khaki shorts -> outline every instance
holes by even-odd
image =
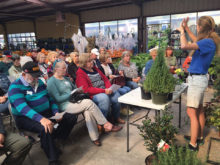
[[[189,107],[198,108],[200,104],[203,104],[204,94],[205,91],[208,85],[208,79],[207,75],[189,75],[188,78],[188,84],[187,99],[187,107]]]

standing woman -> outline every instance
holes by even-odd
[[[208,69],[214,56],[217,51],[217,47],[220,43],[220,38],[215,31],[215,23],[212,17],[208,16],[203,16],[198,19],[197,25],[197,37],[192,33],[187,25],[189,18],[183,19],[181,26],[177,29],[180,31],[181,35],[180,39],[181,43],[181,49],[188,50],[194,50],[194,54],[192,56],[192,60],[190,66],[188,70],[189,72],[188,81],[189,87],[188,85],[187,100],[187,113],[190,119],[191,123],[191,137],[184,136],[190,140],[189,148],[194,151],[198,150],[198,143],[203,143],[203,132],[205,124],[205,117],[204,113],[203,104],[204,93],[208,85],[208,79],[206,74],[208,73]],[[185,30],[193,42],[194,43],[188,43],[185,36]]]

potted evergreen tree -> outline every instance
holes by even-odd
[[[162,117],[158,116],[156,116],[154,121],[152,121],[149,117],[142,121],[142,125],[137,127],[140,131],[140,135],[144,138],[145,143],[143,144],[146,146],[147,150],[151,151],[153,154],[148,156],[145,161],[145,162],[149,162],[149,159],[152,163],[152,159],[154,159],[156,158],[157,148],[158,143],[162,140],[161,139],[165,141],[167,144],[171,145],[173,144],[175,139],[175,135],[178,131],[176,127],[174,125],[173,127],[172,121],[173,117],[172,113],[167,110],[167,107],[163,112],[163,113]]]
[[[175,88],[176,81],[172,74],[170,73],[168,68],[166,64],[165,63],[164,55],[165,51],[163,49],[159,49],[158,52],[158,54],[150,70],[147,75],[143,85],[144,89],[151,92],[151,94],[152,100],[154,104],[164,104],[167,102],[168,98],[168,94],[173,92]]]

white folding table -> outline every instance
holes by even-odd
[[[179,85],[173,93],[173,97],[171,101],[167,102],[166,104],[158,105],[155,104],[151,101],[153,100],[145,100],[141,98],[141,91],[140,87],[133,90],[118,98],[118,102],[126,105],[127,107],[127,152],[129,152],[129,124],[130,124],[136,125],[133,123],[137,121],[137,120],[131,123],[129,121],[129,114],[128,116],[129,107],[134,107],[132,106],[140,107],[144,109],[147,109],[148,111],[147,116],[150,111],[151,110],[155,110],[155,115],[159,114],[157,113],[158,111],[160,115],[160,111],[166,109],[164,108],[174,102],[179,104],[179,129],[181,126],[181,94],[187,89],[188,85],[186,83],[182,83],[184,84]],[[179,103],[175,101],[179,99]],[[138,119],[139,120],[145,117],[145,116]]]

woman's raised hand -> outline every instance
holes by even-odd
[[[183,28],[189,27],[188,26],[189,17],[188,17],[183,19],[182,24]]]

